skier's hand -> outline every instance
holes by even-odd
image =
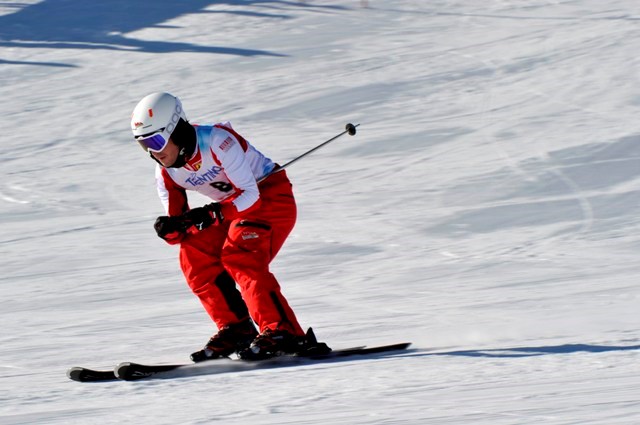
[[[154,228],[158,236],[166,241],[170,244],[177,244],[183,239],[185,229],[184,225],[179,217],[159,216],[154,223]]]
[[[202,230],[214,224],[223,220],[223,217],[221,211],[221,207],[219,203],[211,203],[202,207],[198,207],[190,210],[182,215],[183,221],[188,227],[195,226],[198,230]]]

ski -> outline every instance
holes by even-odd
[[[165,379],[192,376],[215,374],[300,365],[312,364],[317,362],[337,360],[355,356],[372,356],[406,350],[412,343],[399,343],[388,345],[369,347],[358,347],[336,350],[321,354],[297,355],[283,355],[264,360],[247,360],[224,358],[199,363],[154,365],[125,362],[118,365],[114,370],[115,375],[119,380],[131,381],[154,378],[160,378]]]
[[[253,367],[257,365],[259,361],[254,361],[238,359],[233,359],[224,357],[198,363],[166,364],[159,364],[155,365],[130,362],[124,362],[119,364],[114,370],[114,376],[118,379],[130,381],[148,378],[161,373],[173,371],[177,369],[186,369],[193,366],[200,365],[200,369],[205,369],[202,365],[211,365],[214,361],[219,366],[224,363],[228,369],[232,364],[234,370],[241,370],[244,366]],[[328,353],[321,354],[299,355],[294,356],[290,355],[280,356],[262,361],[273,361],[285,357],[310,358],[321,358]],[[331,352],[333,354],[337,354],[342,353],[342,355],[358,350],[362,350],[366,346],[360,346]],[[227,362],[234,362],[233,364]]]

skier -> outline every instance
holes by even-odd
[[[269,269],[269,265],[284,243],[296,222],[296,206],[291,184],[284,170],[273,172],[278,167],[234,130],[229,122],[212,125],[195,125],[188,122],[180,100],[169,93],[160,92],[147,95],[137,105],[132,113],[131,128],[135,139],[157,164],[156,173],[157,190],[167,215],[158,217],[154,224],[158,236],[170,244],[180,244],[180,265],[188,284],[218,328],[202,350],[194,352],[190,357],[197,362],[229,355],[235,352],[245,359],[262,359],[285,353],[295,353],[304,349],[307,344],[304,332],[281,290],[278,282]],[[190,208],[186,194],[187,190],[194,190],[215,201],[202,207]]]

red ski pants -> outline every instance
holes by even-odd
[[[219,329],[227,325],[239,322],[251,316],[262,332],[267,329],[284,329],[296,335],[305,335],[293,311],[282,293],[278,282],[268,266],[279,251],[295,224],[297,211],[291,185],[284,170],[272,175],[259,184],[261,204],[260,208],[232,221],[226,220],[194,234],[188,234],[180,245],[180,263],[187,282]],[[241,292],[236,289],[236,282]]]

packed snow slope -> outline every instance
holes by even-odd
[[[7,424],[329,424],[640,424],[640,261],[640,9],[636,0],[455,0],[159,1],[1,0],[0,7],[0,114],[2,174],[0,181],[0,423]],[[120,361],[159,362],[186,361],[190,352],[201,347],[215,329],[185,283],[177,263],[177,250],[157,238],[151,224],[162,212],[153,181],[154,164],[133,141],[129,129],[130,112],[141,97],[159,89],[179,95],[192,122],[208,123],[226,120],[274,160],[283,163],[342,131],[346,122],[361,123],[357,136],[342,138],[289,168],[299,206],[299,223],[272,267],[302,323],[334,347],[413,341],[413,351],[392,358],[132,383],[79,384],[65,378],[70,366],[111,367]]]

